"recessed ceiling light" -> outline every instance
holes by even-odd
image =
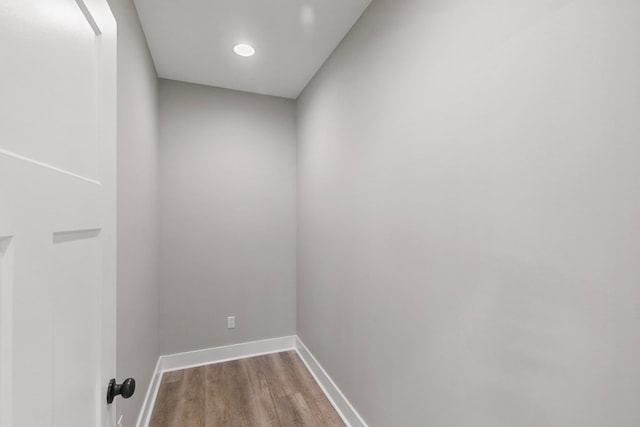
[[[245,57],[249,57],[254,55],[255,53],[255,49],[251,46],[247,44],[238,44],[234,47],[234,51],[237,55]]]

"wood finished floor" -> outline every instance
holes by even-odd
[[[247,427],[288,427],[309,426],[328,427],[345,425],[295,351],[291,351],[166,373],[163,377],[149,427],[216,427],[220,426]]]

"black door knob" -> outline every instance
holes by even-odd
[[[107,395],[107,403],[111,404],[116,396],[121,395],[124,399],[128,399],[134,394],[135,390],[135,380],[132,378],[128,378],[121,384],[116,384],[116,379],[111,379],[108,386]]]

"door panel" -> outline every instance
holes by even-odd
[[[45,426],[63,427],[114,426],[114,408],[106,406],[105,392],[108,380],[115,376],[115,85],[116,43],[115,22],[105,0],[0,0],[0,224],[0,410],[0,427],[22,427]]]
[[[0,140],[0,148],[95,180],[97,175],[99,75],[98,70],[100,58],[100,38],[74,0],[31,0],[23,2],[2,0],[9,13],[16,18],[3,22],[0,34],[5,40],[10,40],[12,48],[2,52],[3,79],[0,83],[0,91],[6,101],[0,104],[0,133],[14,136]],[[36,102],[40,98],[56,100],[55,107],[46,102]],[[47,120],[39,121],[45,115]],[[64,151],[58,148],[64,144]]]
[[[55,290],[53,302],[53,384],[68,382],[69,386],[65,393],[57,393],[53,395],[54,425],[75,426],[73,419],[87,420],[99,413],[100,407],[100,390],[95,388],[95,383],[85,380],[94,377],[99,370],[100,344],[99,334],[100,320],[100,313],[99,309],[101,280],[100,275],[101,251],[100,230],[83,230],[77,231],[54,233],[52,252],[52,280],[59,284]],[[69,354],[70,350],[83,356],[79,358]],[[74,301],[84,301],[75,305]]]

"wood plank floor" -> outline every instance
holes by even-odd
[[[295,351],[285,352],[177,371],[164,374],[150,423],[150,427],[216,427],[220,426],[247,427],[262,426],[267,427],[284,427],[313,426],[324,427],[345,425]]]

